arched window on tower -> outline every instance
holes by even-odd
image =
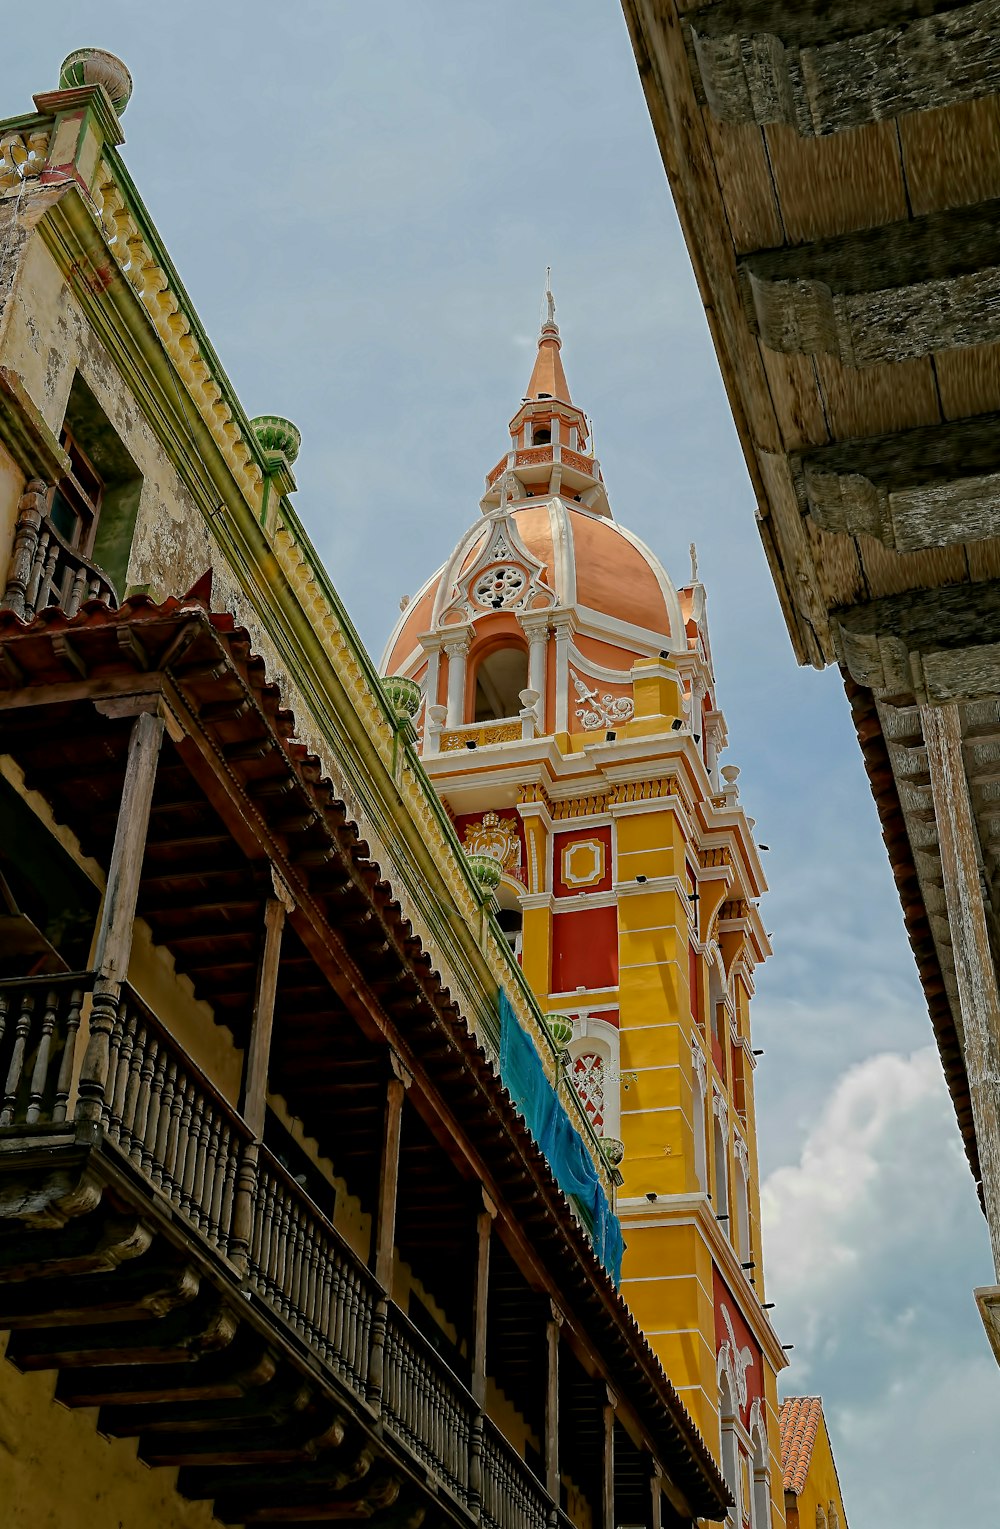
[[[696,1040],[692,1044],[693,1068],[692,1114],[692,1125],[694,1149],[694,1163],[697,1186],[700,1191],[708,1192],[707,1141],[707,1076],[704,1057]]]
[[[751,1428],[751,1440],[753,1448],[753,1457],[752,1461],[753,1479],[751,1497],[751,1529],[771,1529],[770,1500],[770,1483],[768,1467],[768,1452],[762,1423],[759,1414]]]
[[[528,653],[526,647],[514,643],[492,649],[480,662],[475,670],[474,721],[479,722],[518,717],[521,709],[520,691],[528,688]]]
[[[749,1210],[749,1191],[746,1149],[737,1137],[737,1145],[743,1148],[735,1154],[736,1159],[734,1195],[736,1218],[736,1244],[741,1261],[748,1261],[752,1258]]]
[[[713,1196],[715,1212],[718,1217],[724,1218],[723,1223],[732,1239],[731,1223],[728,1219],[729,1213],[729,1203],[728,1188],[729,1184],[727,1131],[724,1121],[717,1107],[713,1109],[713,1131],[714,1165]]]
[[[497,920],[504,937],[517,959],[521,958],[523,917],[519,895],[504,877],[499,884],[494,894],[499,905]]]
[[[733,1393],[728,1366],[723,1366],[719,1381],[719,1409],[721,1429],[721,1462],[723,1476],[736,1505],[728,1511],[726,1526],[736,1526],[742,1522],[741,1490],[739,1448],[737,1429],[739,1420],[736,1399]]]

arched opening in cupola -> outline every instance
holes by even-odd
[[[521,709],[520,692],[528,687],[528,652],[526,646],[514,642],[490,650],[478,663],[475,670],[474,707],[474,721],[479,722],[517,717]]]
[[[536,446],[547,445],[551,443],[551,427],[547,424],[537,426],[533,429],[532,436],[532,444]]]

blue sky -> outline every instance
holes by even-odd
[[[296,504],[362,636],[377,657],[399,607],[475,519],[484,474],[497,459],[530,369],[546,264],[552,266],[567,372],[577,402],[590,411],[616,517],[654,547],[680,581],[694,539],[707,589],[719,689],[747,810],[756,816],[772,890],[764,906],[776,953],[760,974],[754,1015],[766,1225],[765,1269],[783,1340],[795,1344],[785,1390],[823,1393],[852,1529],[936,1529],[957,1519],[993,1521],[1000,1480],[996,1441],[1000,1384],[970,1293],[992,1276],[986,1233],[955,1129],[839,676],[797,669],[755,530],[753,499],[616,0],[509,0],[503,8],[450,0],[386,0],[377,8],[326,0],[289,0],[283,7],[177,0],[157,10],[109,0],[49,0],[43,15],[23,6],[6,17],[2,112],[28,110],[32,92],[54,87],[62,55],[87,42],[119,52],[134,73],[135,93],[124,120],[126,161],[248,412],[287,414],[303,431]]]

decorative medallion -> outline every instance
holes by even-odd
[[[491,858],[499,864],[502,871],[521,881],[521,846],[517,817],[502,817],[494,811],[487,811],[479,822],[469,824],[465,827],[463,844],[467,854]]]
[[[590,886],[602,879],[605,873],[605,845],[600,839],[576,840],[563,850],[561,864],[562,881],[568,886],[577,887]]]
[[[518,603],[528,582],[528,575],[524,569],[511,565],[497,565],[483,572],[476,580],[473,587],[473,598],[481,607],[496,609],[508,608]]]
[[[585,730],[616,726],[631,719],[634,713],[634,702],[630,696],[614,696],[608,692],[600,696],[596,689],[589,688],[572,667],[569,672],[579,701],[583,703],[575,711]]]

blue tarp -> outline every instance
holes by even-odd
[[[595,1252],[617,1285],[620,1279],[623,1244],[620,1222],[611,1209],[589,1153],[548,1080],[532,1040],[522,1028],[504,991],[499,992],[500,1032],[500,1068],[502,1080],[549,1165],[561,1190],[576,1201],[591,1231]]]

